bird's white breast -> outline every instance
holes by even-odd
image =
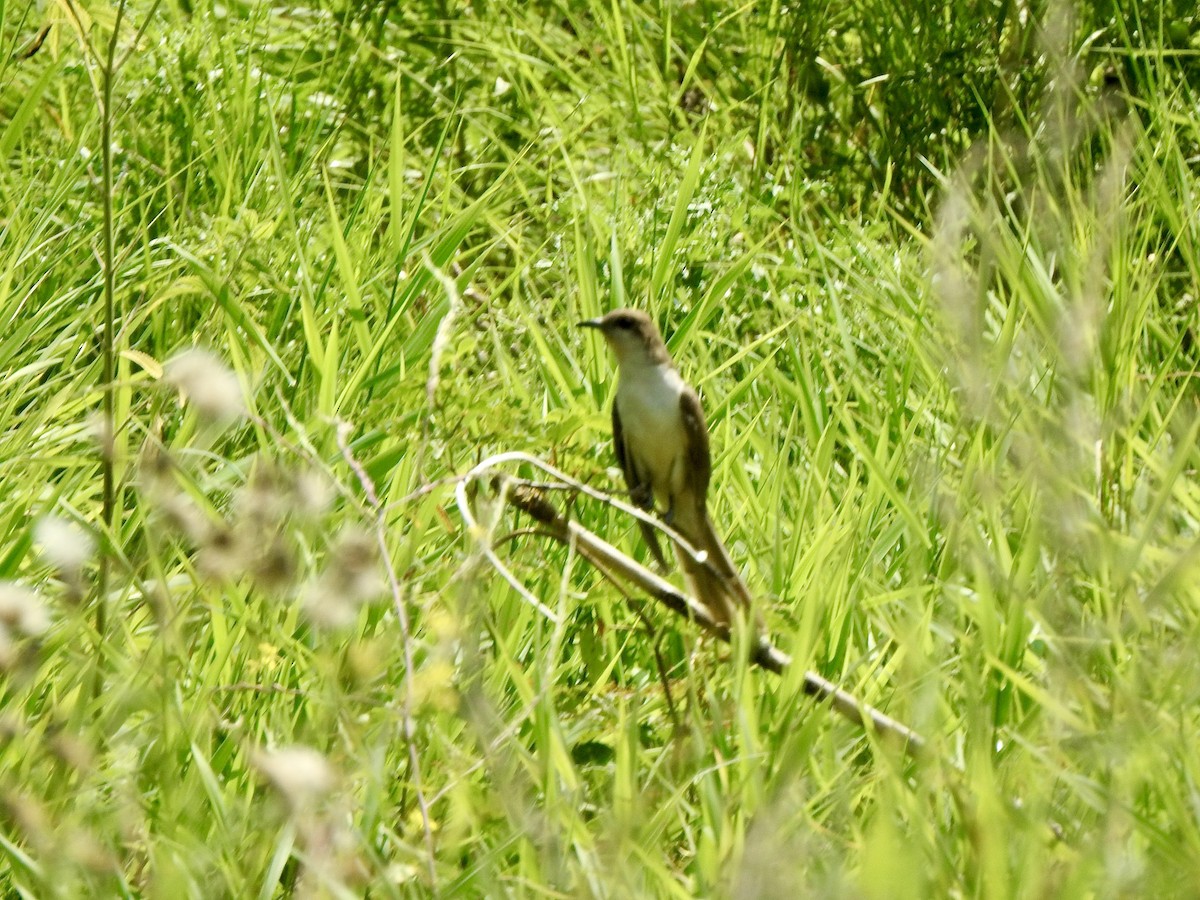
[[[685,384],[677,371],[669,365],[640,366],[632,370],[622,369],[616,401],[626,442],[640,470],[649,472],[657,500],[664,506],[670,506],[670,497],[678,491],[686,449],[686,436],[683,425],[680,404]]]

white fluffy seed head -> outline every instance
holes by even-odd
[[[201,416],[212,421],[223,422],[241,417],[245,412],[242,390],[236,375],[214,354],[202,348],[193,348],[181,352],[170,358],[164,365],[164,381],[180,390],[187,400]]]
[[[28,587],[12,581],[0,581],[0,626],[8,633],[31,637],[39,636],[48,629],[50,622],[48,614],[38,594]]]
[[[269,784],[278,791],[293,809],[301,808],[326,795],[332,790],[336,780],[334,769],[323,755],[314,749],[304,746],[291,746],[268,750],[258,750],[253,757],[254,765]]]
[[[334,494],[333,485],[328,477],[315,469],[303,469],[296,474],[294,485],[296,511],[301,515],[308,518],[314,518],[325,512],[333,500]]]
[[[348,526],[337,536],[331,548],[326,568],[303,588],[300,597],[303,611],[308,619],[319,627],[330,629],[345,628],[355,622],[362,606],[378,598],[386,587],[381,568],[378,545],[373,535],[355,526]]]
[[[94,538],[74,523],[51,514],[40,519],[35,526],[34,533],[35,540],[40,546],[41,554],[56,570],[70,577],[76,577],[95,552]]]

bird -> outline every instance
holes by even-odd
[[[618,383],[612,410],[612,428],[616,456],[635,506],[652,512],[656,503],[664,509],[663,520],[704,557],[701,561],[677,546],[676,554],[689,589],[717,625],[731,626],[741,609],[748,616],[753,602],[707,512],[707,495],[712,473],[709,435],[698,393],[681,377],[653,320],[643,310],[624,308],[578,323],[580,327],[598,329],[616,358]],[[652,525],[639,522],[650,552],[664,570],[667,566]]]

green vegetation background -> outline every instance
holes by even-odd
[[[240,2],[0,3],[0,808],[0,881],[10,896],[646,896],[1061,897],[1192,896],[1200,879],[1200,491],[1197,487],[1198,18],[1190,3],[899,2],[422,2],[296,7]],[[637,597],[630,601],[524,519],[478,497],[491,529],[464,529],[452,481],[489,454],[522,449],[600,487],[615,487],[608,423],[613,363],[574,322],[622,303],[650,309],[704,400],[715,447],[712,510],[793,669],[777,678]],[[813,669],[924,734],[933,754],[917,763],[802,694],[802,670]],[[571,514],[629,551],[638,545],[628,519],[580,499]],[[487,546],[552,616],[541,614],[490,563]]]

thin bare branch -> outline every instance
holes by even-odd
[[[575,548],[580,555],[610,578],[618,578],[679,614],[693,621],[721,640],[731,644],[733,635],[729,626],[715,621],[703,605],[584,527],[564,516],[547,498],[544,488],[524,480],[494,473],[496,466],[517,461],[533,466],[577,490],[663,528],[670,535],[670,529],[632,507],[578,482],[540,460],[523,453],[502,453],[486,459],[473,468],[457,486],[456,495],[460,512],[474,533],[482,535],[468,499],[467,485],[486,478],[502,498],[540,522],[550,536]],[[924,739],[910,728],[867,704],[816,673],[804,672],[803,687],[806,694],[827,702],[835,711],[851,721],[899,743],[907,754],[915,758],[924,756],[926,747]],[[792,664],[791,658],[772,644],[768,636],[759,633],[750,646],[750,661],[778,675]],[[540,605],[524,586],[513,585],[528,600]],[[488,540],[484,537],[483,548],[490,561],[495,558]],[[498,569],[512,584],[513,576],[501,564]]]
[[[401,644],[406,676],[401,697],[401,717],[414,791],[421,816],[428,874],[432,885],[437,885],[436,857],[429,803],[424,791],[421,765],[416,737],[415,706],[412,686],[416,670],[407,604],[387,546],[387,526],[385,514],[372,480],[352,451],[349,440],[351,425],[345,422],[338,422],[336,432],[338,447],[343,458],[357,477],[375,516],[374,533],[386,574],[401,634]]]

